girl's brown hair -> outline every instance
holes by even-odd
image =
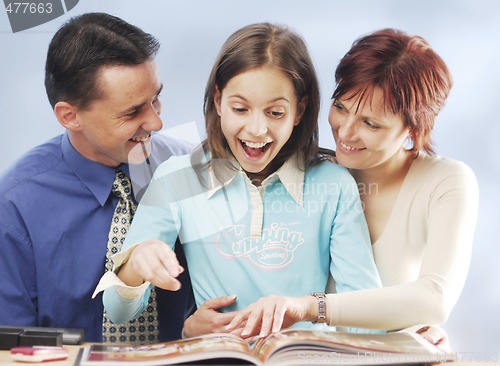
[[[230,80],[237,75],[250,69],[262,67],[272,67],[285,73],[290,79],[293,85],[298,102],[306,97],[307,104],[300,123],[295,127],[289,140],[284,146],[277,157],[283,162],[294,153],[298,153],[300,161],[307,166],[315,163],[318,159],[318,126],[317,122],[320,105],[319,88],[316,73],[304,40],[296,33],[283,26],[266,23],[259,23],[246,26],[233,33],[225,42],[217,57],[206,86],[204,100],[204,111],[207,137],[203,144],[204,148],[209,150],[212,159],[227,159],[231,157],[231,152],[222,132],[219,118],[214,103],[214,95],[216,88],[221,92]]]

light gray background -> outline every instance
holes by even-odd
[[[497,330],[500,325],[500,251],[498,247],[500,199],[498,181],[500,170],[500,161],[496,147],[500,130],[499,114],[500,2],[493,0],[370,0],[255,0],[251,1],[233,0],[128,0],[80,0],[79,4],[66,15],[32,29],[13,34],[6,13],[0,9],[0,132],[3,140],[0,146],[0,174],[24,152],[63,131],[53,116],[45,94],[43,79],[46,50],[51,37],[61,24],[71,16],[90,11],[108,12],[121,17],[158,37],[162,44],[158,62],[165,87],[162,97],[164,122],[167,128],[192,122],[184,132],[188,131],[186,138],[195,140],[198,133],[203,137],[202,103],[204,87],[215,56],[225,39],[235,30],[250,23],[264,21],[284,23],[297,30],[307,41],[320,78],[323,103],[320,122],[321,144],[334,148],[327,120],[330,96],[334,86],[334,69],[339,60],[358,36],[380,28],[393,27],[423,36],[446,61],[452,72],[455,84],[445,109],[438,118],[434,134],[435,145],[439,154],[464,161],[472,167],[478,178],[481,196],[479,217],[470,272],[463,294],[445,326],[450,335],[452,343],[462,359],[475,361],[488,360],[499,356],[500,347]]]

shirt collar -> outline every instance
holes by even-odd
[[[236,159],[232,158],[231,160],[222,164],[218,167],[219,177],[216,176],[213,169],[213,165],[210,165],[208,171],[208,184],[207,198],[209,199],[218,191],[222,188],[228,185],[233,181],[237,174],[243,171],[240,166]],[[221,182],[220,177],[226,178]]]
[[[287,191],[296,202],[298,204],[302,206],[303,204],[304,170],[299,167],[298,157],[296,154],[291,157],[275,172],[268,177],[262,182],[262,187],[267,185],[277,177],[281,182]],[[220,182],[215,175],[211,166],[208,172],[208,187],[207,198],[209,199],[218,191],[225,186],[229,185],[234,179],[237,174],[245,174],[245,173],[235,159],[233,159],[232,164],[239,169],[232,169],[228,167],[221,167],[220,169],[222,172],[221,176],[227,177],[224,182]]]
[[[305,174],[304,169],[300,169],[298,160],[298,156],[295,154],[290,158],[274,173],[264,180],[264,182],[275,175],[277,175],[284,186],[288,192],[296,202],[298,204],[303,207],[303,194]]]
[[[92,193],[100,204],[104,205],[110,194],[114,180],[116,170],[122,170],[129,176],[129,171],[128,164],[122,164],[116,168],[108,167],[99,163],[90,160],[81,155],[72,145],[66,132],[63,137],[61,145],[64,158],[67,163],[74,173],[81,181]]]

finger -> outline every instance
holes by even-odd
[[[133,266],[136,273],[142,276],[144,280],[149,281],[153,280],[157,276],[159,275],[165,270],[160,260],[153,254],[147,257],[143,256],[138,258],[133,262]]]
[[[164,246],[158,255],[160,261],[162,266],[167,270],[172,277],[177,277],[185,270],[179,263],[176,256],[175,252],[168,246]]]
[[[276,306],[274,315],[272,328],[272,332],[275,333],[281,330],[283,323],[284,317],[286,312],[286,308],[283,306]]]
[[[237,336],[243,338],[241,335],[243,331],[246,324],[246,322],[243,322],[241,325],[234,329],[228,332],[229,333]]]
[[[234,316],[230,323],[226,326],[226,330],[229,331],[233,330],[239,327],[241,327],[242,324],[247,322],[248,317],[251,311],[249,306],[248,308],[238,311]]]
[[[224,307],[228,306],[232,304],[236,301],[237,297],[236,295],[231,295],[229,296],[225,296],[209,299],[205,301],[202,305],[204,307],[211,309],[217,310],[223,307]]]
[[[259,334],[259,337],[263,337],[267,336],[270,332],[273,325],[275,310],[276,308],[274,303],[272,303],[268,306],[263,309],[261,327]]]
[[[422,337],[431,343],[435,345],[436,345],[443,341],[443,340],[446,336],[446,335],[442,329],[443,328],[435,327],[430,327],[420,335],[424,336]]]
[[[205,308],[201,308],[197,310],[203,312],[205,316],[203,320],[204,323],[214,329],[217,329],[218,332],[228,332],[227,326],[233,319],[236,313],[235,312],[223,313],[213,309]]]
[[[260,307],[255,306],[253,310],[251,312],[248,317],[247,323],[242,333],[242,337],[247,337],[251,335],[257,334],[256,332],[262,319],[263,313],[263,309],[259,306]]]
[[[168,277],[170,278],[159,280],[161,281],[155,282],[150,282],[157,287],[167,290],[172,291],[178,291],[182,286],[181,282],[174,278],[172,277]]]
[[[218,320],[218,324],[220,324],[220,331],[223,332],[230,332],[235,329],[229,329],[228,326],[234,318],[234,312],[229,312],[231,313],[216,313],[219,315]],[[241,326],[240,324],[239,328],[243,328],[242,324]]]
[[[159,267],[154,270],[153,275],[149,278],[144,278],[150,282],[157,287],[167,290],[174,291],[178,291],[181,287],[181,283],[176,278],[172,276],[166,268],[162,267]]]
[[[155,286],[166,290],[175,291],[179,290],[181,288],[181,284],[176,278],[172,277],[168,271],[164,267],[160,266],[153,270],[149,269],[142,271],[141,275],[144,281],[148,281]]]
[[[167,245],[160,241],[149,240],[142,243],[133,250],[129,259],[135,271],[141,274],[144,278],[148,280],[155,276],[161,276],[163,272],[162,268],[166,268],[168,272],[172,277],[176,277],[183,271],[177,260],[175,252]]]
[[[150,282],[154,285],[163,289],[174,291],[178,291],[181,287],[181,283],[176,278],[176,276],[173,276],[169,270],[170,269],[165,268],[162,262],[156,262],[158,263],[148,270],[145,270],[144,279]]]

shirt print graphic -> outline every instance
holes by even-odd
[[[242,258],[246,259],[256,266],[263,269],[274,270],[286,268],[293,261],[295,252],[298,247],[303,244],[304,240],[301,232],[293,231],[286,227],[281,227],[277,224],[272,224],[269,228],[265,228],[262,232],[261,238],[255,239],[245,234],[244,225],[232,225],[224,228],[217,233],[216,244],[218,253],[223,257],[233,259]]]

